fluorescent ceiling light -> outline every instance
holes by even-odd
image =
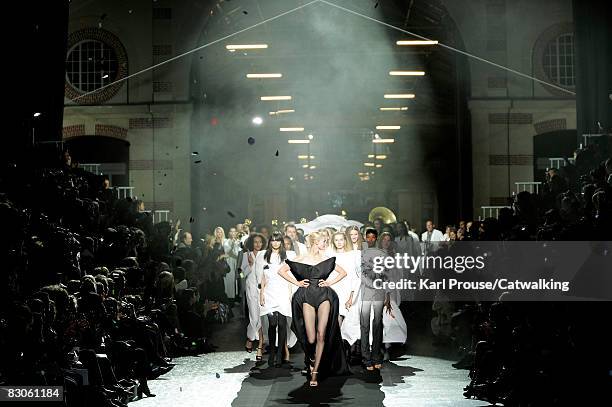
[[[302,168],[307,168],[310,166],[308,164],[304,164],[303,163]]]
[[[391,71],[390,70],[389,75],[394,76],[424,76],[426,72],[422,71]]]
[[[300,159],[306,159],[310,158],[311,159],[315,159],[315,156],[313,155],[307,156],[309,155],[298,155],[297,158]]]
[[[279,110],[275,113],[279,114],[292,113],[296,111],[293,109],[285,109],[283,110]]]
[[[316,169],[316,166],[315,165],[311,165],[310,167],[311,171],[312,169]]]
[[[375,165],[375,163],[371,162],[366,162],[365,161],[364,166],[370,167],[374,167]]]
[[[309,144],[310,142],[310,140],[306,139],[289,139],[288,142],[290,144]]]
[[[396,42],[397,45],[408,45],[406,46],[415,45],[434,45],[438,44],[438,40],[401,40]]]
[[[415,95],[413,94],[385,94],[384,97],[386,99],[411,99],[415,98]]]
[[[368,158],[373,158],[376,156],[373,154],[368,154]]]
[[[383,155],[385,154],[381,155],[376,155],[375,158],[378,159],[383,160],[387,158],[387,155]]]
[[[261,117],[257,116],[252,119],[252,123],[256,125],[261,125],[263,123],[263,119]]]
[[[395,139],[391,138],[389,139],[373,139],[372,142],[375,143],[394,143],[395,141]]]
[[[379,110],[382,111],[404,111],[408,110],[408,107],[406,106],[402,106],[404,107],[380,107]]]
[[[378,130],[397,130],[401,129],[401,126],[397,125],[380,125],[375,127]]]
[[[238,50],[257,49],[267,49],[269,45],[265,44],[243,44],[239,45],[231,44],[230,45],[226,45],[226,49],[231,50]]]
[[[308,138],[311,140],[315,137],[311,134],[308,134]]]
[[[279,130],[282,132],[299,132],[304,131],[304,128],[302,127],[281,127]]]
[[[290,96],[262,96],[260,99],[263,101],[271,101],[286,100],[290,100],[293,98]]]
[[[376,168],[381,168],[384,166],[381,164],[376,164]]]
[[[252,79],[275,78],[281,78],[283,74],[279,73],[263,73],[261,74],[247,74],[246,77]]]

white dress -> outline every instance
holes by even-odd
[[[330,287],[338,294],[339,302],[339,315],[346,317],[349,311],[347,310],[345,305],[349,298],[352,291],[353,291],[353,303],[355,303],[358,297],[359,288],[361,284],[360,275],[358,274],[360,267],[361,256],[359,250],[355,250],[348,252],[342,252],[332,253],[332,256],[336,256],[336,264],[343,268],[347,273],[346,277]],[[337,277],[338,273],[335,269],[326,280],[329,281],[333,281]]]
[[[253,252],[248,252],[244,254],[242,268],[245,279],[245,292],[247,301],[249,316],[249,323],[247,327],[247,336],[249,340],[260,340],[258,331],[260,330],[261,324],[259,298],[259,290],[258,285],[261,281],[261,276],[258,276],[258,264],[264,261],[263,257],[266,251],[259,251],[255,257],[253,264],[250,266],[248,262],[248,257],[253,256]]]
[[[224,239],[223,244],[224,251],[227,256],[226,261],[228,265],[230,270],[224,277],[224,286],[225,292],[228,298],[232,299],[236,297],[236,277],[237,259],[240,248],[238,241],[233,241],[230,239]]]
[[[354,291],[353,298],[353,304],[347,312],[345,305],[346,301],[340,303],[341,311],[344,311],[345,318],[341,326],[341,337],[352,345],[356,340],[360,339],[360,320],[361,298],[360,290],[361,284],[361,250],[354,250],[349,252],[354,258],[355,267],[351,277],[351,286]],[[347,268],[347,279],[349,276],[349,272]],[[344,264],[340,266],[344,268]]]
[[[264,292],[264,305],[260,307],[260,317],[277,311],[287,317],[291,317],[291,300],[293,292],[291,286],[293,285],[279,275],[278,271],[285,263],[283,260],[281,263],[279,254],[272,253],[270,263],[266,262],[265,259],[257,265],[262,268],[262,275],[265,276],[266,282]],[[289,251],[286,258],[291,259],[295,257],[294,251]]]
[[[291,329],[291,302],[295,286],[286,280],[278,274],[278,270],[286,263],[280,260],[279,255],[272,253],[270,263],[267,263],[263,255],[257,263],[258,275],[265,276],[266,282],[264,293],[264,305],[259,307],[260,316],[263,317],[276,311],[283,315],[287,318],[287,341],[288,347],[293,347],[297,341],[297,337]],[[268,342],[267,333],[268,323],[267,318],[260,318],[264,328],[264,343]],[[297,255],[292,251],[286,251],[288,260],[294,259]],[[276,338],[278,342],[278,334]],[[274,346],[278,346],[277,342]]]

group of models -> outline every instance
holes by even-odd
[[[268,365],[278,367],[290,360],[289,348],[299,341],[304,351],[305,372],[309,377],[310,386],[317,386],[320,376],[341,375],[349,372],[344,342],[352,345],[360,339],[362,360],[367,370],[381,369],[383,361],[383,344],[406,341],[406,326],[400,311],[395,311],[402,300],[396,294],[373,288],[373,280],[382,276],[374,271],[363,258],[379,255],[393,255],[393,237],[382,234],[379,239],[375,230],[369,230],[368,243],[364,242],[360,229],[353,226],[339,232],[330,228],[310,233],[306,237],[305,244],[300,242],[295,225],[287,225],[285,233],[273,232],[268,240],[262,234],[251,234],[245,243],[239,267],[244,279],[244,287],[249,319],[245,349],[252,353],[254,340],[258,342],[256,359],[261,361],[265,342],[269,347]],[[382,277],[390,279],[395,277],[391,269]]]

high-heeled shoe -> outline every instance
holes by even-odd
[[[259,347],[257,348],[256,361],[261,361],[263,356],[263,347]]]
[[[310,387],[317,387],[318,385],[318,381],[316,380],[316,376],[318,373],[319,372],[313,371],[311,373],[311,378],[309,382]]]
[[[143,398],[143,394],[148,397],[155,397],[156,395],[152,393],[151,392],[148,386],[147,382],[143,381],[142,380],[137,389],[137,395],[138,399],[142,399]]]
[[[245,348],[246,352],[251,353],[252,353],[253,348],[253,344],[252,342],[247,340],[247,343],[251,342],[250,343],[251,346],[249,347],[245,345]]]

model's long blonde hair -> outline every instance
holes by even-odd
[[[314,255],[312,256],[319,254],[319,250],[316,244],[319,240],[324,239],[327,237],[325,233],[317,231],[313,232],[311,232],[307,237],[309,245],[308,250],[309,248],[309,254]]]
[[[223,228],[219,226],[214,229],[211,241],[209,243],[209,247],[212,248],[213,248],[216,242],[218,242],[222,244],[225,239],[225,233]],[[222,236],[220,241],[218,240],[217,239],[216,234],[217,230],[221,230],[221,232]]]

